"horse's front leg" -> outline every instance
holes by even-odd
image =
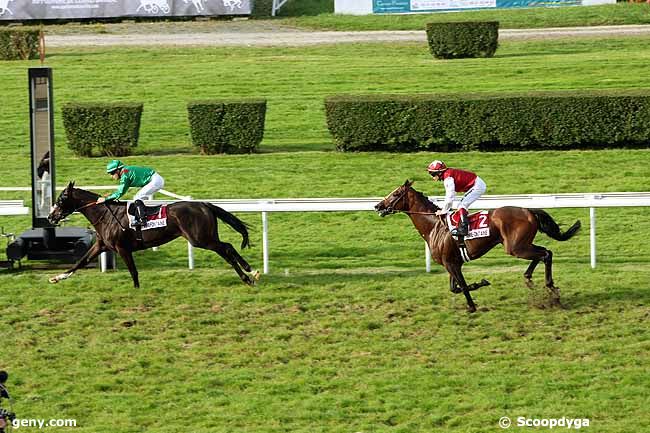
[[[131,251],[122,247],[118,247],[117,250],[118,253],[125,262],[130,273],[134,284],[134,288],[139,288],[139,281],[138,272]]]
[[[98,239],[88,250],[76,264],[71,268],[65,272],[49,279],[49,283],[57,283],[62,280],[66,279],[73,275],[77,270],[84,267],[92,260],[98,255],[105,250],[103,243]]]
[[[479,282],[470,284],[469,286],[468,284],[468,289],[469,291],[473,291],[478,289],[481,287],[488,286],[491,284],[488,280],[484,279],[483,279]]]
[[[461,270],[461,265],[454,263],[444,263],[445,268],[453,279],[460,287],[466,299],[467,303],[467,308],[470,313],[476,312],[477,308],[470,294],[470,290],[465,280]]]

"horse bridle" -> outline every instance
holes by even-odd
[[[406,196],[407,190],[405,187],[398,199],[394,200],[390,205],[386,207],[388,214],[393,214],[397,212],[405,212],[403,211],[397,211],[392,207],[395,205]],[[385,200],[389,197],[387,197],[383,200]],[[392,195],[393,193],[389,194]]]
[[[422,215],[439,216],[441,219],[444,218],[442,215],[438,215],[434,212],[417,212],[401,210],[395,210],[392,205],[395,205],[406,196],[408,190],[406,187],[399,198],[393,201],[391,206],[387,206],[386,208],[389,214],[393,214],[399,212],[404,213],[408,215]],[[388,198],[387,196],[385,200]]]

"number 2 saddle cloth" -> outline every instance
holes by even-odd
[[[469,225],[468,235],[463,238],[466,240],[474,239],[476,238],[487,237],[490,235],[489,226],[489,214],[487,210],[484,210],[479,212],[468,215]],[[446,219],[450,232],[458,227],[460,216],[457,211],[452,214],[447,213]]]

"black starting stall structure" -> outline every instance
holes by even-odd
[[[85,228],[73,227],[56,227],[49,223],[47,218],[57,196],[56,191],[53,100],[52,69],[48,67],[37,67],[28,69],[29,87],[31,154],[31,163],[30,167],[32,191],[32,229],[23,233],[8,245],[6,253],[9,261],[19,261],[25,257],[31,260],[41,260],[73,263],[79,260],[94,242],[94,232]]]

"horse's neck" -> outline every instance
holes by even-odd
[[[445,230],[445,225],[443,221],[439,216],[435,215],[435,209],[434,209],[422,200],[429,200],[423,196],[418,198],[415,194],[409,197],[410,203],[409,216],[412,222],[415,227],[426,241],[429,242],[432,232],[437,233]]]
[[[116,219],[120,220],[125,212],[126,207],[124,205],[115,203],[105,203],[107,204],[93,205],[81,209],[80,211],[91,223],[97,230],[101,227],[98,227],[99,224],[110,220]]]

